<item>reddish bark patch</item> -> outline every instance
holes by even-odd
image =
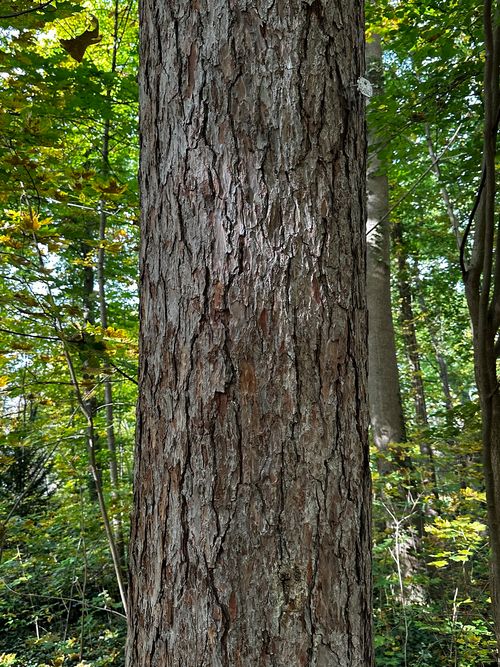
[[[229,614],[231,621],[234,621],[237,615],[238,610],[237,607],[237,599],[234,590],[231,594],[228,607],[229,607]]]
[[[181,474],[180,467],[179,463],[177,463],[175,467],[171,469],[170,477],[170,481],[173,493],[177,493],[179,489],[179,483]]]
[[[224,420],[227,410],[228,401],[228,397],[226,393],[216,392],[215,396],[216,408],[219,419]]]
[[[197,61],[198,51],[195,43],[192,43],[190,53],[188,59],[188,78],[186,90],[184,95],[185,99],[190,97],[193,91],[195,78],[194,75]]]
[[[263,309],[260,314],[258,318],[258,323],[260,328],[264,335],[267,335],[268,331],[268,311],[265,309]]]
[[[294,408],[295,402],[290,392],[286,392],[283,398],[283,402],[285,407],[288,412],[292,412]]]
[[[208,636],[208,640],[211,645],[214,645],[216,636],[217,636],[217,632],[216,628],[212,625],[208,628],[207,634]]]
[[[172,626],[173,620],[173,606],[171,600],[167,599],[165,602],[164,610],[164,614],[165,622],[166,622],[168,626]]]
[[[321,297],[319,281],[315,275],[312,279],[311,286],[311,292],[314,299],[317,304],[320,305],[321,303]]]
[[[242,393],[247,394],[255,394],[256,390],[256,381],[255,370],[252,364],[247,361],[242,361],[240,369],[240,389]]]
[[[213,298],[212,303],[215,311],[222,310],[223,308],[225,291],[224,286],[221,282],[217,282],[214,287]]]
[[[298,658],[299,660],[299,664],[301,667],[305,667],[309,662],[309,658],[307,653],[305,652],[301,652]]]

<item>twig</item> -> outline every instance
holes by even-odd
[[[469,216],[468,222],[461,241],[460,250],[460,266],[462,274],[465,278],[467,276],[468,270],[465,265],[465,251],[466,243],[482,197],[482,193],[486,182],[486,165],[484,165],[482,171],[481,181],[476,194],[473,207]],[[500,108],[499,108],[493,129],[496,133],[500,122]]]
[[[113,368],[121,375],[136,385],[138,385],[138,381],[134,378],[129,375],[124,371],[115,365],[113,362],[109,361],[109,365]]]
[[[59,337],[48,336],[44,336],[40,335],[14,331],[6,328],[0,327],[0,332],[6,333],[18,336],[25,337],[33,338],[52,341],[60,341]]]
[[[39,11],[52,4],[53,0],[48,0],[48,1],[36,7],[33,7],[29,9],[16,12],[9,14],[4,15],[0,15],[0,20],[13,18]],[[54,11],[56,11],[55,9],[54,7]]]
[[[83,602],[79,599],[62,596],[56,596],[52,595],[31,593],[27,594],[22,593],[10,587],[4,579],[0,579],[0,582],[11,592],[21,597],[25,597],[27,596],[62,601],[80,604]],[[100,607],[88,604],[85,600],[85,605],[90,609],[108,612],[126,620],[126,616],[122,613],[107,607]]]
[[[437,165],[444,155],[451,147],[457,138],[462,126],[460,123],[455,132],[450,140],[443,150],[417,180],[410,189],[405,192],[383,216],[380,220],[367,231],[367,235],[374,231],[376,228],[387,220],[392,212],[397,209],[402,202],[410,195],[413,193],[418,186],[431,171],[435,169],[436,163]]]

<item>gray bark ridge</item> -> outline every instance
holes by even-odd
[[[141,10],[141,177],[142,215],[140,377],[134,511],[130,557],[128,667],[272,666],[369,667],[372,663],[370,611],[370,488],[367,445],[365,257],[365,178],[364,101],[355,84],[364,69],[362,3],[352,0],[301,2],[192,2],[144,0]]]

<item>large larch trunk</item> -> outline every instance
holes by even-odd
[[[247,2],[143,0],[141,11],[141,68],[140,72],[142,225],[140,377],[134,507],[130,559],[128,667],[274,666],[369,667],[372,663],[370,612],[370,491],[367,442],[364,202],[365,178],[364,101],[356,86],[364,68],[362,6],[358,0]]]

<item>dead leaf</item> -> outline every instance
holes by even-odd
[[[60,44],[76,61],[81,62],[83,59],[86,49],[90,46],[99,43],[102,39],[102,35],[99,34],[99,20],[94,16],[92,16],[92,24],[91,29],[87,30],[79,36],[65,40],[61,39]]]

